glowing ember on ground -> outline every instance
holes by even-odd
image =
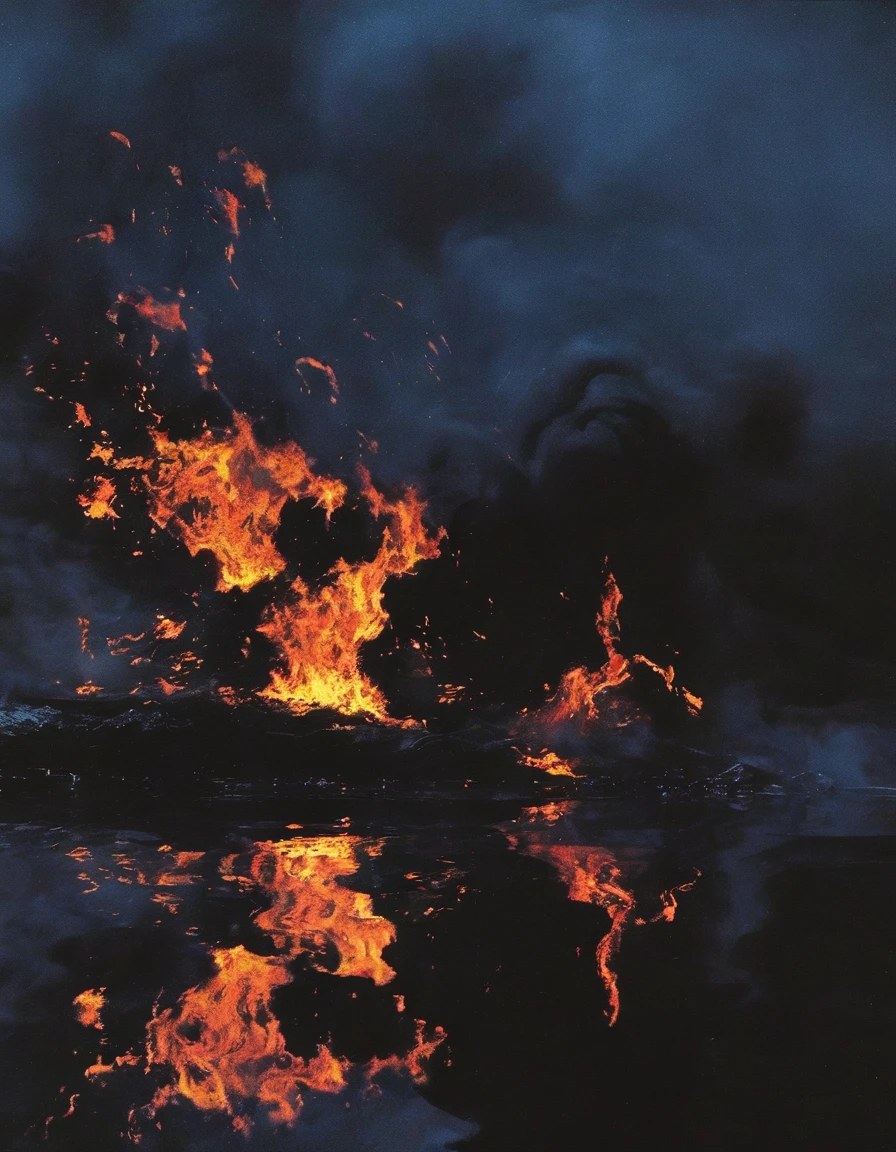
[[[368,473],[361,468],[362,493],[375,517],[386,520],[381,546],[373,560],[352,564],[340,559],[315,592],[297,577],[284,601],[267,609],[259,630],[276,644],[281,662],[262,696],[285,704],[298,715],[315,708],[328,708],[346,715],[366,714],[383,722],[389,719],[384,695],[362,672],[359,665],[361,647],[381,634],[389,619],[383,605],[383,591],[386,579],[410,574],[420,561],[438,556],[442,530],[429,534],[423,523],[424,504],[413,489],[391,501],[373,487]]]
[[[554,752],[543,748],[539,754],[533,754],[519,752],[520,763],[528,767],[536,768],[545,772],[549,775],[563,776],[578,778],[578,774],[575,771],[575,763],[571,760],[562,758]]]

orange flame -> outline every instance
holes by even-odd
[[[106,244],[111,244],[115,238],[114,227],[110,224],[106,223],[101,225],[96,232],[86,234],[80,239],[97,239]]]
[[[110,131],[108,135],[117,140],[130,150],[131,144],[127,136],[117,131]]]
[[[562,758],[556,753],[545,748],[538,754],[532,754],[517,750],[522,765],[542,770],[551,775],[579,778],[575,770],[576,765],[572,760]]]
[[[145,483],[150,499],[150,516],[161,527],[171,527],[194,556],[202,550],[212,551],[219,564],[217,590],[248,589],[282,571],[285,566],[273,540],[286,499],[311,498],[330,515],[343,501],[346,489],[341,481],[316,475],[302,449],[291,442],[268,449],[257,442],[249,418],[235,412],[233,426],[220,432],[207,429],[194,440],[172,441],[163,431],[151,430],[156,454],[145,461],[120,461],[117,467],[142,467]]]
[[[105,518],[118,519],[118,513],[113,509],[112,504],[117,494],[114,484],[108,477],[97,477],[88,482],[87,491],[78,495],[78,502],[82,507],[86,516],[92,519],[98,519]]]
[[[95,989],[89,989],[77,995],[73,1001],[78,1021],[81,1025],[102,1031],[101,1011],[105,1004],[105,986]]]
[[[293,957],[307,951],[313,956],[322,954],[328,943],[337,950],[340,960],[335,975],[367,977],[382,986],[396,975],[382,957],[382,950],[395,939],[393,923],[374,914],[371,896],[342,887],[338,879],[355,874],[359,866],[358,849],[364,845],[370,855],[380,851],[380,845],[364,841],[355,835],[295,839],[259,845],[251,866],[251,874],[255,881],[273,897],[271,908],[256,917],[258,926],[271,936],[277,948]]]
[[[368,472],[361,467],[362,493],[376,519],[386,518],[382,541],[374,560],[351,565],[341,558],[329,573],[327,582],[314,593],[297,577],[283,602],[268,607],[258,630],[271,639],[279,650],[282,665],[274,670],[270,684],[259,695],[286,704],[294,713],[303,714],[314,708],[328,708],[346,715],[367,715],[384,722],[388,720],[387,703],[382,693],[359,668],[360,647],[379,636],[389,620],[383,605],[383,589],[387,578],[408,575],[420,561],[437,557],[443,531],[429,535],[423,523],[425,504],[412,488],[395,500],[387,499],[373,487]]]
[[[519,818],[510,825],[501,826],[512,848],[532,857],[543,860],[551,866],[565,885],[569,900],[593,904],[604,909],[610,918],[610,927],[598,943],[595,953],[597,972],[606,990],[608,1001],[607,1015],[610,1027],[616,1023],[620,1008],[618,978],[614,965],[624,931],[630,923],[639,926],[661,922],[672,923],[678,907],[676,894],[692,890],[701,873],[696,873],[694,879],[663,891],[660,896],[661,910],[648,920],[634,917],[636,902],[633,892],[624,886],[622,868],[613,853],[602,847],[553,842],[558,838],[553,828],[577,806],[568,802],[553,802],[539,807],[524,808]]]
[[[239,237],[238,213],[240,205],[236,196],[228,190],[213,189],[213,194],[220,210],[230,230],[235,237]]]
[[[263,957],[247,951],[242,945],[229,949],[216,949],[211,953],[216,971],[208,981],[185,992],[175,1006],[157,1015],[148,1026],[147,1065],[163,1067],[173,1073],[173,1081],[156,1092],[150,1107],[151,1114],[165,1105],[186,1099],[203,1111],[219,1111],[237,1119],[239,1127],[245,1128],[246,1121],[240,1114],[246,1101],[258,1101],[275,1123],[291,1124],[301,1111],[303,1087],[331,1093],[344,1088],[347,1063],[336,1058],[323,1045],[308,1062],[290,1053],[271,1007],[273,992],[292,980],[284,957]]]
[[[239,148],[233,147],[229,151],[221,150],[218,154],[218,160],[223,161],[231,157],[235,159],[242,169],[244,181],[247,188],[258,187],[263,191],[266,206],[270,211],[271,201],[268,193],[266,173],[260,166],[247,158]]]
[[[674,685],[675,671],[673,667],[664,668],[643,655],[637,654],[630,660],[619,651],[619,610],[623,597],[612,573],[608,573],[595,626],[608,656],[599,670],[593,672],[582,666],[574,667],[563,675],[556,690],[543,706],[530,715],[524,716],[517,725],[517,733],[542,732],[564,723],[576,723],[582,731],[601,717],[597,698],[609,690],[619,687],[631,680],[633,664],[640,664],[660,676],[669,692],[682,697],[691,715],[697,715],[704,701],[687,689]],[[553,775],[574,775],[575,761],[565,761],[545,747],[538,755],[529,748],[517,752],[525,766],[540,768]]]
[[[84,406],[81,402],[74,402],[75,421],[88,429],[91,425],[91,419]]]
[[[179,302],[175,301],[167,302],[157,301],[144,289],[140,289],[141,296],[126,292],[119,292],[116,303],[130,305],[141,316],[157,327],[169,331],[186,330],[186,325],[182,317]],[[112,323],[117,323],[119,312],[117,307],[113,306],[106,315]]]
[[[609,930],[600,940],[596,949],[597,970],[606,990],[609,1002],[607,1014],[610,1026],[616,1023],[620,1007],[618,980],[613,964],[625,927],[636,905],[633,894],[622,886],[620,869],[613,855],[604,848],[548,843],[536,832],[517,836],[510,835],[511,843],[527,855],[546,860],[556,871],[567,886],[570,900],[598,905],[608,913],[611,922]]]
[[[154,635],[157,639],[166,640],[177,639],[182,633],[186,625],[186,621],[178,622],[161,615],[157,617],[157,623],[154,629]]]
[[[247,883],[256,882],[274,898],[269,910],[256,916],[258,925],[271,936],[280,953],[262,957],[241,946],[211,950],[215,971],[206,982],[187,990],[173,1007],[156,1014],[147,1027],[146,1065],[167,1071],[170,1081],[157,1090],[147,1111],[151,1118],[165,1105],[187,1100],[203,1112],[219,1112],[231,1117],[233,1127],[247,1135],[253,1124],[249,1111],[261,1107],[274,1124],[291,1125],[299,1118],[306,1089],[335,1093],[345,1088],[351,1064],[321,1044],[311,1059],[298,1058],[288,1050],[271,1004],[276,989],[292,982],[288,964],[303,952],[318,952],[326,943],[334,947],[340,959],[333,975],[367,977],[382,985],[395,975],[382,959],[382,949],[394,939],[394,925],[373,914],[371,897],[342,887],[338,880],[357,872],[360,848],[376,855],[381,844],[356,837],[332,836],[255,844]],[[417,1082],[425,1079],[425,1063],[446,1035],[440,1028],[427,1038],[423,1021],[417,1021],[416,1041],[406,1056],[372,1060],[365,1068],[368,1082],[387,1068],[407,1071]],[[221,863],[225,879],[240,879],[229,873],[233,857]]]
[[[591,672],[583,667],[576,667],[565,673],[554,695],[537,714],[538,721],[549,726],[565,720],[591,721],[598,719],[597,696],[608,689],[620,686],[630,678],[629,662],[617,649],[619,634],[618,611],[623,597],[614,578],[609,572],[595,626],[606,648],[607,660],[597,672]]]
[[[92,681],[88,680],[83,684],[76,687],[75,692],[80,696],[87,696],[99,693],[104,691],[104,687],[93,684]]]
[[[331,393],[331,402],[335,404],[339,394],[339,387],[335,373],[331,367],[323,362],[311,357],[301,357],[295,361],[295,367],[301,379],[308,385],[302,370],[303,366],[312,368],[323,373],[327,380]]]

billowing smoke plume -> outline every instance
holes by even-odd
[[[351,472],[363,437],[379,442],[378,476],[420,484],[462,555],[479,559],[464,579],[493,611],[493,634],[509,638],[482,675],[498,675],[513,644],[544,653],[554,676],[582,641],[555,642],[558,592],[582,606],[558,630],[568,639],[589,630],[607,554],[626,593],[632,645],[677,648],[708,685],[749,679],[780,698],[831,699],[878,690],[895,640],[886,565],[896,493],[893,462],[896,268],[893,29],[887,4],[614,3],[534,0],[149,3],[43,1],[4,15],[4,101],[0,118],[0,226],[3,246],[2,341],[7,419],[3,430],[2,687],[37,692],[86,675],[75,622],[80,615],[125,632],[137,605],[160,607],[127,567],[104,560],[104,543],[73,502],[85,468],[59,414],[24,374],[31,363],[71,381],[90,362],[82,396],[114,432],[122,374],[106,312],[120,291],[183,292],[188,332],[169,344],[155,399],[160,412],[225,419],[226,407],[202,394],[192,359],[208,348],[226,401],[262,420],[271,438],[291,434],[330,470]],[[235,186],[218,154],[236,148],[266,170],[270,213],[258,189],[247,191],[234,263],[222,260],[226,234],[210,205],[214,188]],[[332,365],[341,391],[334,405],[323,380],[301,381],[294,366],[304,356]],[[115,243],[78,240],[107,222]],[[421,578],[415,595],[439,594],[440,580]],[[535,662],[524,671],[536,684],[547,671]]]

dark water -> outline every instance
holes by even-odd
[[[780,787],[755,779],[690,795],[547,783],[531,790],[483,784],[405,787],[396,781],[352,786],[327,779],[257,780],[251,770],[187,783],[174,745],[165,785],[137,788],[128,775],[74,778],[55,749],[53,769],[5,761],[0,835],[0,1022],[3,1044],[0,1120],[3,1148],[113,1149],[137,1139],[145,1149],[440,1150],[458,1145],[474,1152],[568,1148],[886,1148],[896,1139],[892,895],[896,880],[896,792],[884,788]],[[248,1136],[233,1131],[230,1116],[176,1102],[149,1116],[144,1110],[167,1071],[136,1064],[90,1080],[84,1069],[127,1052],[143,1054],[149,1018],[210,977],[212,947],[275,951],[254,918],[271,904],[264,891],[226,879],[222,860],[266,842],[337,836],[377,843],[343,885],[372,896],[373,912],[395,925],[395,940],[383,953],[396,976],[386,984],[333,974],[334,958],[299,956],[271,1004],[290,1052],[309,1057],[322,1042],[355,1065],[409,1050],[415,1018],[448,1034],[431,1059],[425,1085],[388,1071],[372,1089],[357,1072],[339,1094],[308,1093],[296,1127],[273,1125],[257,1102],[244,1103],[255,1124]],[[611,926],[604,907],[569,899],[567,886],[548,860],[524,849],[527,834],[544,844],[602,849],[616,862],[619,883],[637,901],[614,961],[621,1003],[618,1023],[609,1027],[607,991],[596,970],[595,947]],[[102,1032],[77,1022],[73,999],[86,988],[106,988]],[[201,853],[173,887],[156,881],[177,852]],[[663,908],[661,893],[696,880],[678,895],[675,920],[651,921]]]

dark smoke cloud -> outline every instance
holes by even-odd
[[[51,330],[74,362],[106,356],[110,338],[102,313],[123,286],[185,288],[190,330],[160,387],[160,406],[198,412],[201,400],[187,353],[209,347],[226,397],[302,442],[328,467],[350,470],[362,431],[382,445],[376,468],[383,479],[421,482],[442,520],[537,522],[531,544],[558,557],[547,587],[599,587],[599,560],[608,551],[646,636],[692,650],[707,679],[754,679],[771,692],[876,691],[894,633],[884,566],[896,495],[892,458],[896,230],[890,209],[896,190],[892,9],[882,4],[427,2],[79,4],[42,2],[23,11],[4,5],[0,168],[5,386],[21,419],[4,438],[4,686],[45,690],[57,679],[76,614],[107,613],[127,628],[134,607],[88,546],[77,514],[62,510],[80,465],[40,405],[27,402],[20,358]],[[268,171],[274,218],[251,200],[234,267],[238,294],[221,269],[222,230],[207,213],[207,184],[223,182],[216,151],[237,145]],[[301,354],[328,360],[341,380],[340,404],[298,390],[293,361]],[[101,253],[75,240],[103,220],[115,223],[120,238]],[[162,244],[152,215],[168,208],[172,236]],[[426,341],[447,339],[434,373]],[[92,399],[101,412],[114,393],[97,383]],[[132,139],[131,153],[108,141],[111,128]],[[185,189],[172,185],[168,164],[183,168]]]

